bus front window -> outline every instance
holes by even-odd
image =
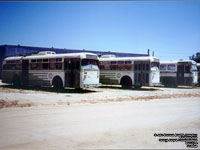
[[[84,69],[93,69],[98,70],[99,69],[98,65],[98,61],[96,60],[84,59],[83,61],[82,59],[81,68]]]
[[[191,71],[197,71],[197,66],[196,65],[192,65],[191,67]]]
[[[151,70],[158,70],[159,68],[159,63],[155,62],[152,62],[151,65]]]

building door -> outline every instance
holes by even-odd
[[[142,86],[149,85],[149,78],[150,66],[150,62],[148,61],[134,61],[134,85],[137,86]]]
[[[79,88],[80,86],[80,59],[76,58],[78,59],[65,59],[65,85],[66,87],[70,87]]]
[[[29,73],[28,75],[29,69],[29,60],[22,60],[22,75],[21,82],[22,80],[22,85],[26,85],[25,86],[29,84]]]
[[[180,85],[184,85],[184,64],[180,63],[178,63],[177,70],[177,84]]]

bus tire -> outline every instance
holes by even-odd
[[[62,79],[58,76],[57,76],[53,78],[52,84],[55,89],[62,89],[63,88],[63,84]]]
[[[12,80],[13,85],[16,87],[20,87],[21,85],[21,81],[18,75],[15,75]]]
[[[132,89],[132,81],[130,77],[128,76],[124,76],[121,80],[120,84],[121,84],[123,89]]]

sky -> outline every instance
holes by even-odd
[[[150,55],[154,50],[154,55],[162,60],[170,60],[189,59],[190,56],[200,51],[200,0],[177,0],[175,1],[73,1],[54,1],[44,2],[40,1],[34,2],[0,2],[0,45],[15,45],[47,47],[74,49],[79,49],[120,52],[133,53],[139,53],[146,54],[148,49],[150,49]]]

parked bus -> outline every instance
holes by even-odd
[[[160,62],[160,66],[161,82],[164,86],[169,87],[186,86],[193,86],[197,84],[198,82],[198,75],[196,62],[191,60],[183,60],[179,61],[164,61]]]
[[[145,86],[155,86],[160,84],[160,78],[159,63],[159,59],[155,57],[121,57],[107,56],[103,56],[101,57],[100,58],[100,83],[105,84],[122,85],[122,88],[132,88],[132,86],[138,87]]]
[[[87,53],[81,53],[59,54],[55,54],[55,52],[47,51],[42,51],[35,55],[27,56],[8,57],[3,61],[2,80],[3,83],[12,83],[19,86],[22,85],[31,85],[48,86],[52,86],[52,85],[56,88],[68,87],[77,88],[86,88],[99,86],[99,77],[100,71],[98,65],[99,62],[97,54]]]

